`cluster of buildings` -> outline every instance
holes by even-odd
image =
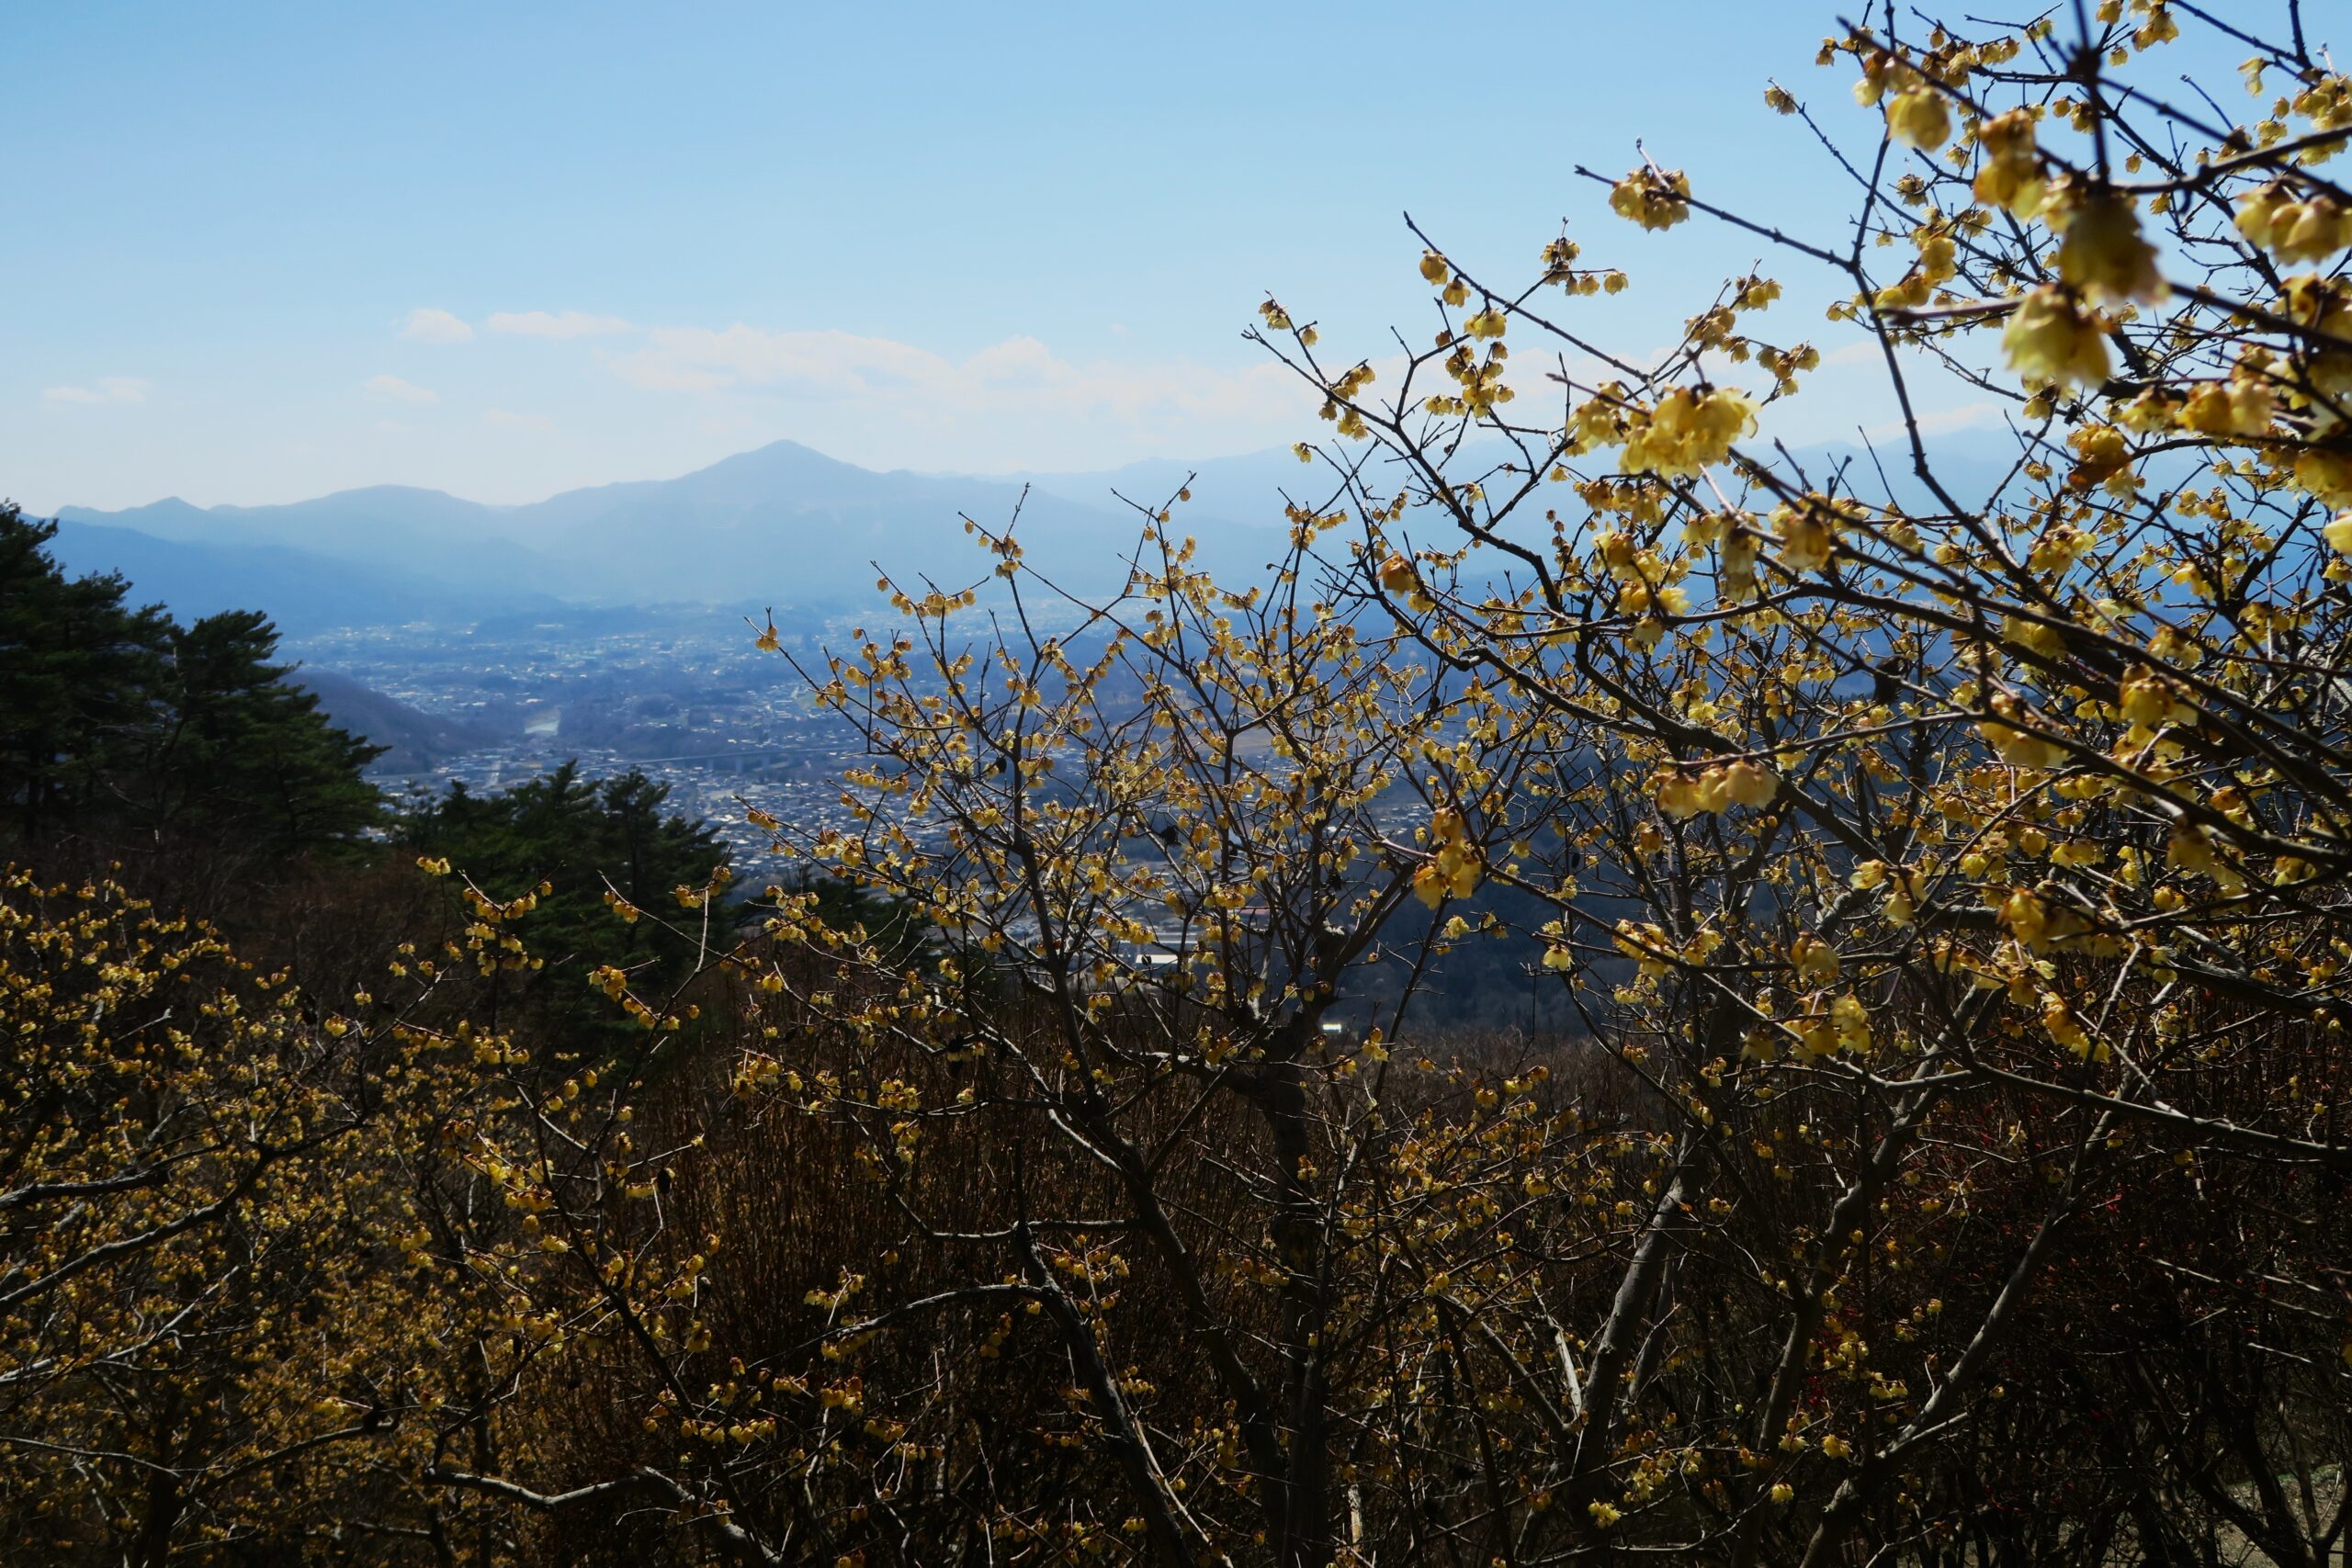
[[[573,612],[560,618],[493,623],[461,631],[421,626],[351,628],[314,636],[287,649],[305,668],[327,671],[390,701],[359,722],[370,729],[403,727],[398,758],[379,762],[374,779],[396,798],[437,795],[457,784],[474,793],[497,793],[575,761],[582,776],[595,780],[637,771],[667,786],[673,812],[708,822],[732,850],[740,874],[755,877],[769,858],[769,835],[748,821],[747,807],[805,827],[848,826],[836,780],[860,749],[853,729],[812,703],[805,683],[778,653],[760,650],[740,615],[701,608]],[[812,656],[828,634],[820,622],[785,638],[786,650]]]

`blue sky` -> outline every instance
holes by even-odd
[[[1268,288],[1351,352],[1381,353],[1391,323],[1423,333],[1430,306],[1399,213],[1408,209],[1467,264],[1518,278],[1566,214],[1591,258],[1634,273],[1629,295],[1575,305],[1617,345],[1656,345],[1755,249],[1698,221],[1660,239],[1611,219],[1574,164],[1622,173],[1642,134],[1655,157],[1745,206],[1834,224],[1846,209],[1802,128],[1761,105],[1768,73],[1852,124],[1846,75],[1810,64],[1835,6],[1587,4],[1583,5],[1048,6],[17,5],[0,13],[0,51],[20,86],[0,157],[15,231],[0,260],[0,489],[30,506],[279,501],[369,482],[418,483],[492,501],[528,500],[575,485],[676,473],[780,436],[869,466],[968,471],[1107,467],[1147,456],[1208,457],[1288,442],[1319,426],[1239,333]],[[1826,343],[1817,288],[1791,288],[1791,332]],[[1823,434],[1871,416],[1828,388]]]

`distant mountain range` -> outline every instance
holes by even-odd
[[[67,509],[51,549],[60,564],[72,573],[119,572],[132,582],[135,599],[164,603],[185,620],[236,608],[263,608],[287,631],[298,634],[349,626],[470,621],[488,615],[556,604],[552,596],[528,592],[502,592],[493,584],[454,581],[377,560],[232,536],[214,540],[196,527],[180,536],[113,523],[112,517],[134,517],[168,526],[169,521],[146,515],[178,507],[199,520],[212,515],[178,502],[164,502],[127,513],[96,513]],[[83,519],[107,516],[105,525]]]
[[[1154,463],[1099,475],[970,478],[868,471],[786,441],[741,454],[681,478],[575,490],[527,506],[492,506],[413,487],[374,487],[284,505],[197,507],[175,498],[118,512],[64,507],[54,552],[71,570],[120,570],[140,594],[189,616],[234,606],[266,609],[291,634],[362,625],[469,622],[568,604],[767,603],[818,609],[871,603],[876,561],[899,573],[960,586],[989,568],[962,525],[965,515],[999,530],[1020,510],[1019,535],[1030,558],[1069,575],[1069,586],[1092,592],[1124,579],[1120,551],[1133,547],[1141,518],[1113,493],[1162,504],[1190,469]],[[1204,563],[1228,570],[1254,570],[1282,538],[1276,462],[1300,471],[1286,453],[1208,463],[1181,526],[1202,536]],[[1225,514],[1199,504],[1214,492]]]
[[[64,507],[55,553],[72,570],[120,570],[141,596],[190,616],[233,606],[265,609],[290,634],[370,625],[468,625],[494,615],[550,611],[560,604],[767,604],[821,613],[873,604],[876,562],[903,578],[958,586],[983,576],[989,565],[964,532],[965,515],[999,530],[1020,510],[1019,534],[1028,558],[1079,592],[1098,593],[1124,580],[1123,552],[1134,547],[1144,508],[1167,504],[1190,476],[1193,497],[1172,526],[1200,540],[1199,563],[1228,581],[1256,576],[1283,542],[1283,496],[1317,506],[1329,499],[1329,473],[1280,450],[1193,464],[1159,460],[1097,473],[967,477],[869,471],[783,440],[678,478],[571,491],[529,505],[492,506],[423,489],[379,486],[277,506],[198,508],[175,498],[119,512]],[[1963,468],[1997,475],[2001,464],[1963,440],[1951,457]]]

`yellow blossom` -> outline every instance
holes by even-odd
[[[2028,293],[2011,316],[2003,334],[2003,345],[2013,368],[2029,383],[2055,382],[2063,385],[2103,383],[2109,373],[2110,359],[2098,321],[2075,297],[2056,286],[2045,285]]]
[[[1663,231],[1688,219],[1690,187],[1687,176],[1679,170],[1661,174],[1645,167],[1632,171],[1611,189],[1610,203],[1612,210],[1651,231]]]
[[[2039,172],[2035,142],[2035,119],[2031,109],[2021,108],[1987,119],[1976,132],[1986,159],[1973,181],[1973,193],[1980,201],[2004,209],[2019,219],[2030,219],[2040,210],[2047,187]]]
[[[1695,477],[1703,468],[1722,461],[1729,453],[1733,443],[1754,429],[1757,405],[1745,394],[1734,389],[1718,389],[1702,393],[1679,386],[1661,398],[1625,449],[1623,465],[1627,473],[1655,473],[1663,477]]]
[[[1781,506],[1771,514],[1780,533],[1781,562],[1791,572],[1799,573],[1821,570],[1828,564],[1836,536],[1833,516],[1824,508]]]
[[[2091,302],[2162,301],[2169,292],[2158,268],[2155,249],[2142,234],[2140,223],[2127,198],[2110,192],[2100,192],[2053,212],[2051,221],[2064,236],[2055,260],[2060,276]]]
[[[1890,134],[1897,141],[1919,150],[1930,152],[1941,146],[1950,137],[1951,127],[1951,112],[1940,94],[1923,85],[1901,93],[1889,102],[1886,112]]]

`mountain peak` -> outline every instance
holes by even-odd
[[[721,477],[756,476],[767,479],[820,475],[830,479],[874,472],[829,456],[805,445],[789,439],[778,439],[750,450],[733,455],[682,477],[676,483],[691,483]]]
[[[171,495],[138,507],[111,512],[85,507],[68,505],[58,508],[55,514],[61,520],[148,525],[175,519],[201,518],[207,511],[176,495]]]

